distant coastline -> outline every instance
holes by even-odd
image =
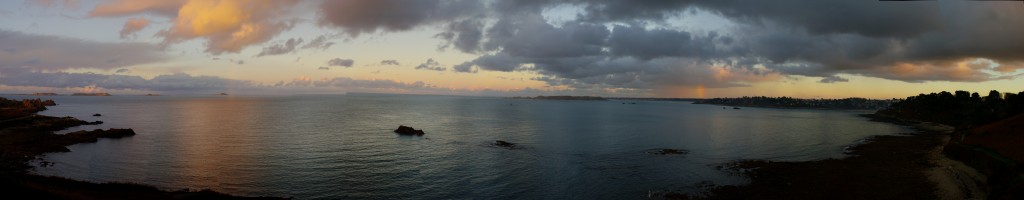
[[[583,100],[598,101],[602,101],[609,100],[602,97],[596,96],[536,96],[534,97],[510,97],[513,99],[533,99],[554,100]]]
[[[804,99],[785,97],[763,97],[716,98],[695,100],[692,104],[705,104],[729,106],[744,107],[786,108],[828,109],[845,110],[877,110],[886,108],[896,102],[901,101],[898,99],[882,100],[874,99],[856,98],[834,99]]]
[[[107,93],[74,93],[70,96],[112,96],[111,94]]]

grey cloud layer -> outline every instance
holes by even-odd
[[[82,68],[107,69],[112,69],[120,67],[154,62],[164,60],[165,56],[156,45],[141,43],[106,43],[52,36],[36,35],[0,29],[0,70],[25,67],[37,70],[58,70]]]
[[[180,92],[206,92],[221,91],[231,86],[245,86],[251,84],[246,81],[233,80],[210,76],[193,76],[181,73],[164,75],[160,75],[150,79],[145,79],[139,76],[119,75],[111,75],[87,73],[76,73],[56,72],[52,73],[40,72],[15,72],[4,74],[0,79],[0,85],[17,86],[35,86],[61,88],[84,87],[97,87],[118,90],[123,89]]]
[[[455,72],[471,72],[475,70],[507,71],[528,70],[547,76],[550,84],[589,83],[630,88],[651,88],[681,83],[720,86],[744,85],[750,81],[763,80],[771,74],[800,75],[823,78],[821,82],[843,82],[848,80],[834,75],[841,73],[854,74],[911,82],[930,81],[982,81],[1006,78],[998,73],[1020,69],[1024,56],[1024,30],[1024,5],[1014,2],[886,2],[847,0],[833,1],[766,1],[744,0],[692,1],[563,0],[477,2],[473,1],[411,1],[384,0],[351,4],[334,1],[323,3],[322,12],[343,14],[325,14],[320,24],[341,28],[354,33],[410,30],[418,26],[437,25],[445,30],[435,36],[446,41],[441,47],[479,55],[472,61],[452,66]],[[732,21],[733,25],[722,32],[679,29],[666,25],[668,19],[691,17],[697,11],[718,15]],[[545,9],[566,5],[581,8],[575,19],[554,25],[541,14]],[[972,67],[965,71],[958,67],[979,58],[992,59],[1000,68]],[[728,79],[701,77],[724,69],[732,73],[747,73]],[[475,10],[453,10],[449,8],[483,8],[491,12]],[[381,10],[397,12],[368,12]]]

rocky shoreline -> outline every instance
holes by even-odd
[[[136,133],[131,129],[118,129],[79,131],[63,134],[57,134],[53,132],[77,126],[98,124],[103,122],[88,122],[70,117],[56,117],[34,114],[56,104],[52,101],[35,99],[18,101],[0,98],[0,193],[7,197],[39,199],[230,199],[249,198],[229,195],[209,190],[192,190],[164,191],[152,186],[132,183],[94,183],[57,177],[41,176],[30,173],[33,167],[28,163],[38,159],[43,154],[53,152],[68,152],[67,146],[80,143],[91,143],[103,138],[113,139],[132,136]],[[258,197],[255,199],[282,199],[273,197]],[[43,166],[48,162],[43,161]]]
[[[922,123],[875,115],[863,115],[871,120],[915,127],[915,132],[871,137],[866,143],[850,147],[847,152],[852,156],[845,158],[798,162],[778,162],[758,160],[744,160],[720,166],[724,170],[744,175],[751,180],[750,184],[738,186],[711,186],[707,192],[700,194],[668,193],[658,195],[666,199],[950,199],[985,198],[982,191],[961,186],[973,184],[971,180],[981,178],[977,173],[970,173],[971,169],[942,155],[941,151],[953,128],[933,123]]]

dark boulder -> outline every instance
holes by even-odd
[[[97,113],[92,115],[93,116],[97,116],[95,117],[103,116],[101,114]]]
[[[495,146],[508,148],[512,148],[516,146],[516,144],[500,140],[497,140],[494,144]]]
[[[394,132],[399,134],[406,135],[424,135],[425,133],[421,130],[414,129],[414,128],[402,125],[400,125]]]
[[[512,150],[519,149],[523,149],[523,147],[515,143],[500,140],[496,140],[495,142],[489,144],[490,147],[501,148]]]

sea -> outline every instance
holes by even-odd
[[[746,107],[739,109],[681,101],[606,100],[602,101],[517,99],[491,97],[373,94],[337,95],[245,96],[232,95],[152,96],[46,96],[0,95],[11,99],[36,98],[54,99],[58,104],[39,114],[54,116],[70,116],[89,121],[104,121],[101,125],[82,126],[58,132],[114,128],[132,128],[138,135],[121,139],[107,139],[69,146],[70,152],[45,154],[42,159],[54,165],[34,168],[36,174],[96,182],[126,182],[146,184],[167,190],[209,189],[234,195],[292,197],[299,199],[642,199],[667,192],[701,193],[709,185],[740,185],[750,182],[736,171],[721,167],[739,160],[804,161],[846,157],[844,149],[874,135],[895,135],[910,131],[906,127],[871,121],[858,115],[874,111],[754,108]],[[400,124],[425,131],[423,136],[404,136],[393,132]],[[687,149],[687,154],[661,155],[650,152],[663,149]],[[492,144],[498,140],[515,143],[517,148],[501,148]]]

